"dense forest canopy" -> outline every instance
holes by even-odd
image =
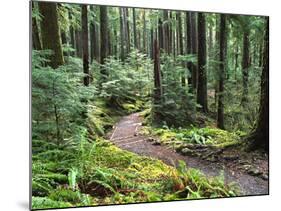
[[[148,201],[170,200],[183,198],[218,197],[238,195],[231,188],[204,178],[201,192],[196,189],[198,181],[188,181],[195,173],[187,170],[183,163],[178,164],[180,169],[174,170],[174,175],[161,175],[170,178],[168,184],[157,183],[157,187],[147,181],[147,187],[133,187],[137,180],[133,178],[126,166],[128,157],[137,165],[141,165],[156,168],[152,161],[141,161],[141,157],[127,153],[111,146],[106,140],[113,126],[122,116],[139,112],[143,119],[143,132],[163,137],[167,134],[173,145],[186,142],[213,148],[225,146],[239,146],[242,150],[261,150],[267,153],[269,146],[268,128],[269,102],[269,77],[268,62],[269,22],[268,17],[150,9],[40,2],[33,1],[32,6],[32,125],[33,179],[32,183],[34,208],[61,207]],[[153,177],[158,178],[161,171],[171,168],[161,163]],[[215,138],[222,137],[230,142],[217,142]],[[140,176],[149,177],[149,173],[139,170]],[[116,167],[111,157],[121,164]],[[219,186],[217,190],[210,187]]]

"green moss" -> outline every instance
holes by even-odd
[[[195,128],[195,127],[187,129],[183,129],[181,128],[177,129],[161,128],[157,128],[146,126],[142,128],[141,134],[148,135],[160,137],[161,142],[168,144],[174,144],[180,142],[194,144],[199,144],[210,145],[219,147],[230,146],[237,144],[239,144],[240,138],[237,133],[233,133],[223,130],[215,128],[208,127],[204,128]]]

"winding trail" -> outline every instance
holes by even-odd
[[[137,112],[132,114],[124,117],[115,125],[114,130],[110,134],[110,141],[120,148],[133,152],[137,154],[159,159],[169,165],[176,166],[179,160],[182,160],[186,162],[187,166],[201,170],[205,175],[210,176],[218,176],[224,170],[225,182],[236,182],[240,187],[242,191],[242,195],[263,195],[268,194],[268,182],[258,177],[252,176],[248,174],[241,171],[237,172],[224,166],[223,164],[206,161],[195,157],[185,156],[181,155],[170,148],[166,146],[158,145],[154,145],[150,142],[146,141],[147,137],[142,136],[137,133],[141,127],[142,119]]]

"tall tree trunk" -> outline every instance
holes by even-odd
[[[75,44],[75,37],[74,30],[72,24],[70,24],[69,28],[70,36],[70,41],[71,47],[75,49],[76,45]],[[72,19],[72,14],[70,10],[69,11],[69,17],[70,23]],[[72,56],[76,55],[74,54],[76,53],[71,53]]]
[[[136,15],[135,8],[133,8],[133,26],[134,40],[134,46],[137,50],[139,47],[138,48],[137,36],[136,21]]]
[[[154,45],[153,47],[154,43],[153,44],[154,40],[154,32],[152,27],[150,30],[150,42],[151,44],[150,49],[151,47],[150,52],[150,56],[152,60],[154,56]]]
[[[260,102],[259,115],[257,123],[255,128],[251,134],[249,135],[248,140],[252,141],[251,149],[258,149],[260,148],[266,150],[268,153],[269,147],[269,20],[267,16],[266,21],[266,27],[264,39],[263,56],[262,74],[261,77],[261,93]]]
[[[81,30],[80,32],[77,28],[75,31],[76,48],[75,46],[76,50],[76,56],[80,58],[82,58],[82,45]]]
[[[82,13],[81,17],[82,27],[82,31],[83,49],[83,71],[85,75],[84,78],[84,84],[85,86],[89,86],[90,80],[89,63],[89,51],[88,42],[89,44],[88,35],[88,16],[87,5],[85,4],[83,5],[82,6]]]
[[[235,62],[234,71],[235,71],[234,76],[235,82],[237,80],[237,76],[238,62],[239,50],[239,46],[237,42],[236,46],[235,57]]]
[[[163,28],[163,49],[164,49],[166,53],[170,53],[169,50],[169,21],[168,12],[169,11],[165,10],[163,12],[163,21],[164,19]]]
[[[91,59],[91,63],[94,59],[99,62],[99,53],[100,49],[99,42],[98,36],[99,38],[99,31],[95,21],[93,20],[90,25],[90,45]],[[92,6],[89,8],[93,11],[94,11],[94,7]]]
[[[192,36],[191,19],[191,12],[185,12],[185,16],[186,32],[186,54],[192,54]],[[189,73],[188,80],[188,84],[191,89],[192,82],[192,62],[187,62],[187,66]]]
[[[226,58],[227,40],[226,23],[226,19],[225,14],[221,14],[220,17],[220,63],[219,68],[220,66],[219,83],[218,103],[217,118],[217,124],[218,128],[223,129],[225,129],[224,122],[224,86],[225,74]]]
[[[127,57],[130,52],[130,34],[129,19],[128,8],[124,8],[124,20],[125,30],[126,28],[125,32],[125,36],[126,42],[125,41],[126,47],[126,55]]]
[[[201,111],[205,113],[208,112],[207,99],[207,83],[206,62],[206,28],[205,15],[202,13],[198,13],[198,69],[199,67],[198,76],[197,99],[197,103],[201,106]]]
[[[146,19],[145,14],[146,16],[145,11],[144,9],[143,14],[143,53],[146,53],[147,50],[146,45]]]
[[[186,41],[187,45],[187,54],[197,54],[197,38],[196,21],[196,17],[194,12],[186,12],[186,21],[187,27],[186,25],[187,31],[186,35],[187,39]],[[188,82],[192,91],[196,91],[197,89],[198,74],[197,73],[197,65],[191,62],[188,62],[188,68],[190,72],[190,75],[188,79]]]
[[[41,50],[42,49],[41,42],[40,40],[38,27],[36,18],[34,17],[32,17],[32,45],[33,49],[37,50]],[[32,10],[34,10],[35,9],[34,2],[32,2]]]
[[[50,57],[50,63],[51,67],[56,68],[59,66],[64,64],[64,60],[63,55],[62,46],[58,21],[57,6],[57,4],[52,2],[38,2],[40,14],[42,15],[41,25],[42,45],[43,49],[49,49],[53,51],[53,53]]]
[[[161,77],[160,62],[160,56],[158,44],[156,38],[154,41],[154,104],[159,104],[161,103],[162,91]]]
[[[65,32],[63,31],[62,30],[61,35],[62,44],[67,44],[67,37]]]
[[[100,62],[103,66],[105,64],[105,60],[108,54],[108,22],[107,11],[107,7],[105,6],[100,6],[100,39],[101,43],[100,50]],[[100,82],[104,82],[106,79],[108,74],[105,68],[103,67],[101,67],[101,71],[102,81]]]
[[[171,20],[172,20],[172,13],[170,10],[169,14],[168,25],[168,35],[169,39],[168,44],[168,52],[171,56],[172,53],[173,45],[173,32]]]
[[[178,35],[179,45],[179,55],[183,55],[184,54],[183,51],[183,42],[182,27],[182,21],[181,12],[177,12],[176,16],[177,18]],[[182,87],[183,86],[187,85],[186,84],[186,73],[184,73],[181,78]],[[184,64],[181,65],[184,67]]]
[[[161,18],[159,18],[158,23],[158,33],[159,47],[160,49],[164,49],[164,45],[162,44],[164,43],[163,38],[163,26]],[[155,43],[154,45],[154,50],[155,48]]]
[[[243,84],[243,88],[242,99],[241,103],[243,106],[247,102],[248,94],[248,79],[250,63],[250,56],[249,52],[250,48],[249,33],[249,31],[247,30],[245,30],[243,36],[243,49],[242,66]]]
[[[123,8],[119,7],[120,24],[120,58],[123,63],[125,59],[124,41],[124,28],[123,13]]]

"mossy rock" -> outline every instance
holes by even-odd
[[[181,150],[181,154],[183,155],[187,155],[194,156],[195,155],[195,151],[188,148],[184,148],[182,149]]]

